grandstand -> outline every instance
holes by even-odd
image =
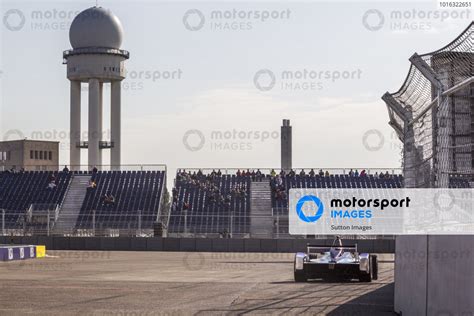
[[[245,171],[225,170],[223,174],[219,171],[209,169],[199,170],[177,171],[173,199],[167,225],[170,236],[234,237],[252,237],[261,238],[290,237],[288,223],[288,197],[290,188],[403,188],[403,176],[394,170],[390,173],[386,170],[372,170],[373,174],[364,172],[360,175],[351,170],[338,170],[336,174],[312,174],[300,173],[301,169],[297,169],[298,173],[292,170],[288,173],[282,172],[278,169],[272,169],[272,172],[259,173],[260,170]]]
[[[25,218],[46,212],[51,218],[51,223],[43,223],[42,232],[35,231],[36,234],[77,235],[95,235],[100,233],[108,235],[125,233],[134,235],[153,230],[153,223],[157,221],[164,203],[166,176],[166,171],[149,170],[143,171],[54,172],[38,171],[12,172],[8,171],[0,172],[0,226],[3,234],[28,234],[29,221]],[[105,203],[104,198],[105,194],[114,196],[114,203]],[[95,187],[91,188],[90,183],[94,183]]]
[[[216,234],[223,234],[226,232],[236,234],[248,234],[250,231],[250,199],[249,201],[251,177],[243,175],[221,175],[213,174],[205,175],[201,173],[189,174],[182,172],[177,172],[176,185],[173,191],[173,203],[171,207],[169,227],[169,233]]]
[[[21,228],[24,220],[23,215],[26,215],[26,211],[36,204],[43,205],[60,205],[63,200],[72,176],[70,173],[54,172],[27,172],[22,173],[0,172],[0,210],[5,210],[2,214],[2,226],[11,229],[16,229]],[[48,189],[48,185],[52,180],[57,186],[53,189]]]

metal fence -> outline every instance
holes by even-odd
[[[304,238],[308,236],[297,236],[289,234],[288,219],[288,211],[283,210],[273,210],[273,217],[242,215],[225,215],[209,214],[205,215],[187,214],[171,215],[169,222],[158,225],[156,216],[138,213],[133,215],[121,213],[109,213],[94,211],[78,218],[77,216],[60,214],[56,220],[53,215],[54,211],[49,211],[35,215],[30,219],[27,211],[14,211],[0,210],[0,236],[55,236],[78,237],[154,237],[155,229],[159,226],[159,235],[166,237],[217,238],[295,239]],[[394,239],[392,236],[345,235],[344,239]],[[252,222],[264,218],[268,223],[267,227],[252,228]],[[328,235],[316,235],[311,238],[321,239],[332,238]]]
[[[91,172],[95,166],[100,172],[101,171],[167,171],[167,166],[164,164],[124,164],[120,165],[100,165],[94,166],[90,165],[67,165],[66,167],[71,171]],[[22,167],[26,171],[49,171],[54,172],[63,170],[65,166],[64,165],[26,165]],[[21,168],[17,167],[10,166],[5,164],[5,161],[0,161],[0,171],[8,171],[18,172],[22,171]]]
[[[296,174],[299,174],[301,170],[304,170],[307,175],[312,169],[317,175],[321,169],[325,174],[326,170],[330,175],[348,175],[351,170],[353,171],[357,170],[359,171],[365,170],[368,175],[372,174],[389,172],[389,174],[402,174],[402,168],[367,168],[361,167],[339,168],[335,167],[333,168],[300,167],[296,168],[293,168]],[[201,171],[205,175],[210,175],[213,171],[216,172],[220,171],[224,175],[235,175],[239,171],[250,171],[250,172],[259,170],[264,175],[270,175],[273,169],[277,175],[283,170],[280,167],[276,168],[268,168],[266,167],[262,168],[252,167],[254,168],[245,167],[243,168],[178,168],[177,172],[184,171],[188,173],[192,173]]]
[[[153,236],[153,228],[156,221],[156,215],[138,213],[133,215],[122,213],[107,213],[103,211],[93,211],[85,215],[70,215],[60,214],[55,218],[56,210],[44,210],[40,213],[27,211],[18,211],[0,210],[0,235],[5,236],[78,236],[86,237],[103,236],[115,237],[122,236],[150,237]]]

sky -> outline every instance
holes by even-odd
[[[99,5],[109,9],[119,17],[125,30],[122,49],[129,50],[131,58],[126,62],[127,76],[122,85],[122,163],[127,164],[165,164],[172,174],[176,168],[276,168],[280,166],[280,127],[283,119],[290,119],[293,133],[293,166],[299,168],[399,168],[401,164],[401,144],[388,123],[388,114],[381,97],[386,91],[395,92],[401,87],[409,68],[409,57],[414,53],[427,53],[443,47],[460,34],[472,20],[473,12],[457,9],[440,11],[435,0],[403,2],[321,1],[258,1],[254,2],[210,1],[151,1],[99,1]],[[78,12],[95,5],[95,1],[52,1],[1,1],[0,50],[0,131],[3,139],[27,138],[60,141],[60,164],[68,164],[69,83],[66,77],[66,66],[62,64],[62,52],[71,48],[68,36],[69,25]],[[109,140],[109,89],[105,86],[104,140]],[[87,132],[87,85],[82,86],[83,130]],[[109,164],[108,153],[104,153],[104,164]],[[87,164],[84,151],[82,163]]]

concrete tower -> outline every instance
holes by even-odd
[[[111,11],[96,6],[88,9],[76,16],[71,25],[69,33],[69,37],[72,50],[68,50],[63,53],[63,63],[67,65],[67,76],[70,81],[70,164],[72,170],[78,170],[81,160],[81,148],[88,149],[88,164],[90,168],[102,166],[102,149],[111,149],[111,164],[113,169],[119,169],[121,162],[121,82],[125,77],[124,63],[129,57],[129,52],[120,49],[122,43],[123,33],[121,22]],[[111,85],[111,141],[102,139],[103,131],[103,91],[104,83]],[[81,141],[81,83],[88,83],[88,142]]]
[[[289,172],[292,168],[292,128],[290,124],[290,120],[284,118],[281,128],[281,169],[285,170],[285,172]]]

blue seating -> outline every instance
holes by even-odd
[[[466,176],[451,176],[449,179],[449,188],[471,188],[469,181],[469,178]]]
[[[169,226],[169,233],[184,233],[187,224],[187,232],[197,234],[215,234],[222,233],[226,231],[235,234],[244,234],[249,233],[250,227],[250,220],[249,216],[250,206],[250,189],[251,176],[223,175],[213,177],[202,175],[195,175],[192,179],[181,177],[178,173],[175,186]],[[184,207],[185,203],[189,203],[189,207],[185,212]],[[236,187],[244,193],[235,193]]]
[[[71,173],[38,171],[40,172],[24,172],[18,173],[0,172],[0,209],[4,209],[6,212],[5,218],[6,228],[14,228],[18,227],[18,219],[24,214],[31,204],[61,204],[68,186],[71,180]],[[47,189],[48,185],[54,176],[55,189]]]
[[[156,220],[161,203],[162,194],[165,187],[165,172],[159,171],[114,171],[102,172],[100,171],[92,175],[91,180],[97,183],[96,189],[89,189],[84,200],[76,225],[76,229],[91,229],[93,226],[93,215],[95,210],[95,220],[96,228],[124,229],[131,228],[137,229],[140,223],[142,229],[151,229]],[[105,204],[104,199],[105,193],[114,196],[115,200],[114,204]]]
[[[359,176],[339,175],[334,175],[324,176],[316,175],[312,176],[308,175],[298,175],[292,176],[286,175],[282,177],[282,184],[280,190],[284,190],[285,194],[283,198],[277,196],[277,184],[274,178],[271,180],[272,194],[272,207],[284,209],[288,207],[288,201],[287,197],[290,189],[293,188],[402,188],[403,184],[403,179],[401,175],[392,175],[387,178],[374,177],[373,175]]]

